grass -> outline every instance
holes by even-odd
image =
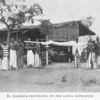
[[[81,81],[84,87],[85,86],[91,86],[96,84],[97,82],[97,80],[94,76],[93,78],[89,78],[86,80],[81,80]]]

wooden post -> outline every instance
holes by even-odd
[[[46,65],[48,65],[49,58],[48,55],[48,49],[46,49]],[[48,36],[46,34],[46,41],[48,41]],[[48,48],[48,45],[46,45],[46,48]]]

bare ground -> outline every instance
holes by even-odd
[[[13,70],[5,71],[0,71],[0,92],[100,92],[100,69],[88,69],[86,68],[86,64],[81,64],[80,68],[78,69],[75,68],[73,63],[58,63],[60,64],[55,64],[49,65],[44,69],[25,68],[23,69],[17,70],[11,71]]]

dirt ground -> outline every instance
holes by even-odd
[[[81,64],[79,68],[77,69],[75,68],[73,63],[55,63],[57,64],[52,64],[47,66],[45,69],[27,68],[22,69],[18,70],[0,71],[0,92],[100,92],[100,69],[88,69],[86,68],[86,64]]]

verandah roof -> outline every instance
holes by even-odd
[[[80,21],[72,21],[68,22],[60,23],[56,24],[52,24],[52,28],[50,30],[50,34],[47,34],[48,38],[48,40],[59,41],[67,41],[74,40],[79,36],[91,35],[95,35],[95,33],[88,28],[83,25]],[[38,26],[28,25],[30,26],[22,26],[21,25],[20,30],[22,33],[20,34],[24,35],[29,31],[27,30],[32,30],[38,28],[36,29],[40,29],[40,28],[39,24]],[[13,33],[17,33],[19,29],[16,27],[15,27],[12,32]],[[6,33],[7,29],[8,28],[2,28],[4,29],[0,30],[0,34],[1,32]],[[22,34],[23,33],[25,34]]]

